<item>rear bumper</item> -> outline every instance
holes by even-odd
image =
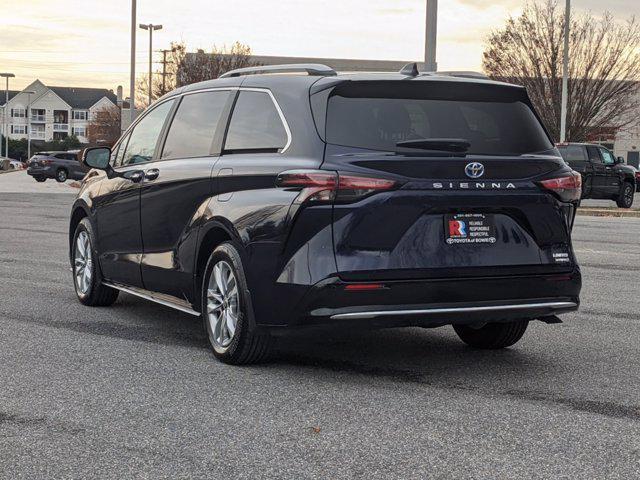
[[[27,174],[31,176],[40,176],[53,177],[55,173],[54,169],[49,166],[45,166],[47,167],[28,167],[27,170]]]
[[[426,280],[400,280],[377,282],[381,289],[366,291],[345,289],[354,282],[346,282],[336,277],[321,282],[309,290],[298,306],[289,326],[298,327],[327,324],[338,324],[342,326],[419,326],[432,327],[450,324],[465,324],[510,321],[520,319],[532,320],[577,310],[580,302],[581,276],[577,266],[571,273],[521,276],[434,279]]]

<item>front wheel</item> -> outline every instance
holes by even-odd
[[[468,325],[454,325],[454,330],[462,341],[473,348],[484,349],[499,349],[511,346],[518,342],[524,334],[528,325],[528,320],[519,320],[517,321],[502,323],[492,323],[486,324],[478,328]]]
[[[617,206],[621,208],[629,208],[633,205],[635,190],[634,186],[628,182],[624,182],[623,186],[620,194],[616,200]]]
[[[68,179],[68,174],[66,170],[64,169],[60,169],[56,172],[56,176],[55,177],[58,182],[63,183]]]
[[[260,331],[252,322],[249,296],[243,264],[237,248],[230,242],[225,242],[216,248],[209,258],[203,278],[202,295],[202,318],[214,355],[222,362],[235,365],[257,363],[261,361],[268,355],[271,341],[267,332]]]
[[[95,239],[90,221],[85,217],[78,225],[75,232],[72,247],[71,255],[75,290],[79,301],[85,305],[92,306],[108,306],[114,303],[118,296],[119,291],[110,287],[103,285],[100,270],[98,267],[97,256],[94,249]]]

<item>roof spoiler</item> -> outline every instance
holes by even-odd
[[[290,73],[305,72],[311,76],[336,76],[337,74],[335,70],[327,65],[319,64],[283,64],[281,65],[257,66],[243,68],[232,70],[223,74],[218,78],[224,78],[237,77],[243,75],[265,74],[274,73]]]

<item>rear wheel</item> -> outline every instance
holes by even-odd
[[[41,176],[37,176],[33,178],[38,182],[44,182],[46,181],[46,177]]]
[[[236,365],[261,362],[269,353],[271,341],[269,334],[259,330],[252,322],[249,306],[249,295],[242,261],[237,248],[230,242],[225,242],[216,248],[209,259],[205,271],[202,290],[202,317],[214,355],[222,362]]]
[[[64,169],[60,169],[56,171],[56,175],[55,177],[57,181],[61,183],[65,182],[68,178],[68,174],[66,170]]]
[[[617,206],[621,208],[629,208],[633,205],[635,190],[634,186],[630,182],[625,182],[617,199],[616,200]]]
[[[511,346],[518,342],[524,334],[528,325],[528,320],[519,320],[514,322],[502,323],[490,323],[478,328],[467,325],[454,325],[454,329],[461,340],[471,347],[481,349],[499,349]]]
[[[93,245],[95,245],[95,239],[90,221],[85,217],[78,225],[75,232],[72,247],[72,255],[73,275],[75,290],[79,300],[85,305],[92,306],[108,306],[114,303],[118,296],[119,291],[102,284],[102,279]]]

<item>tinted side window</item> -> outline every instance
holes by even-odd
[[[279,114],[271,98],[267,93],[247,91],[242,91],[239,95],[232,116],[227,135],[225,146],[225,151],[244,151],[248,150],[269,151],[276,151],[284,147],[287,142],[287,134]]]
[[[144,163],[152,160],[156,144],[165,122],[167,116],[173,104],[174,100],[169,100],[156,107],[139,122],[134,128],[130,136],[128,144],[123,158],[122,165],[126,165]]]
[[[214,135],[230,93],[226,91],[215,91],[188,95],[184,96],[170,127],[161,156],[163,158],[173,158],[203,156],[209,155]]]
[[[559,146],[558,149],[561,155],[566,162],[579,161],[587,161],[587,158],[585,149],[583,146],[575,145]]]
[[[590,146],[586,146],[588,155],[590,161],[595,162],[601,162],[601,160],[600,156],[598,152],[598,148],[596,147]]]

